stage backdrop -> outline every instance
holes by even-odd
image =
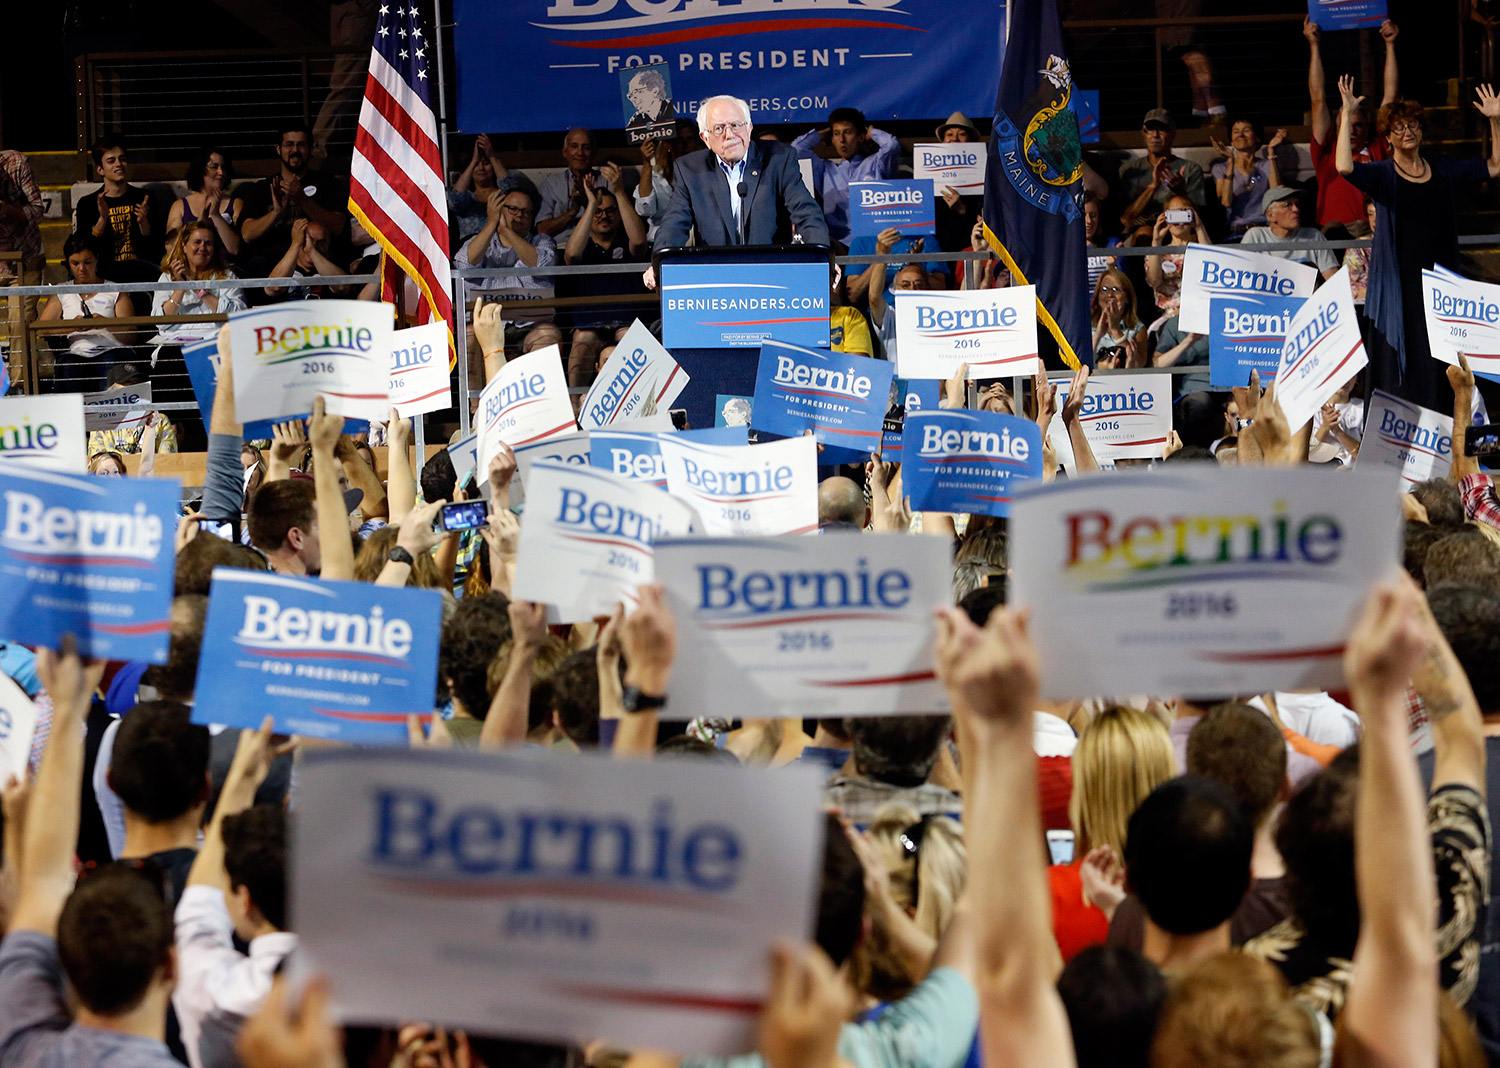
[[[669,66],[677,116],[692,119],[702,98],[727,93],[747,99],[757,124],[794,123],[822,126],[830,109],[842,105],[859,106],[870,120],[944,118],[955,109],[985,119],[991,114],[999,69],[1006,0],[455,0],[459,128],[463,133],[547,131],[582,126],[605,130],[621,127],[619,69],[661,62]]]

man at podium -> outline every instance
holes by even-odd
[[[801,179],[796,151],[778,141],[752,140],[750,110],[745,100],[723,95],[709,98],[699,107],[698,126],[707,148],[678,159],[671,201],[661,217],[655,243],[657,249],[686,245],[690,229],[696,229],[698,246],[774,245],[791,243],[794,229],[806,245],[828,245],[829,236],[823,213]],[[654,274],[649,268],[645,275],[648,286],[654,286]]]

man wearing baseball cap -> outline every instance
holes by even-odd
[[[1180,193],[1188,196],[1200,210],[1206,207],[1206,190],[1203,172],[1196,163],[1173,155],[1172,150],[1177,127],[1169,111],[1154,107],[1143,117],[1142,132],[1146,155],[1128,160],[1119,168],[1120,192],[1128,205],[1120,219],[1127,230],[1144,227],[1149,229],[1169,196]]]
[[[1314,228],[1301,226],[1301,191],[1287,186],[1276,186],[1267,191],[1261,199],[1268,225],[1253,227],[1245,232],[1241,243],[1247,246],[1276,243],[1318,244],[1324,239],[1322,233]],[[1334,252],[1326,248],[1311,247],[1307,249],[1253,250],[1262,254],[1314,265],[1319,271],[1325,280],[1337,271],[1340,262]]]

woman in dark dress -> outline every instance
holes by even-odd
[[[1342,99],[1336,156],[1337,171],[1372,198],[1377,208],[1365,311],[1372,324],[1367,338],[1371,385],[1438,412],[1452,411],[1452,395],[1443,366],[1430,355],[1423,309],[1422,271],[1437,265],[1458,270],[1456,203],[1459,196],[1500,173],[1500,100],[1489,86],[1479,86],[1475,108],[1490,121],[1491,153],[1487,159],[1429,160],[1421,154],[1425,111],[1415,102],[1397,100],[1379,109],[1378,130],[1388,138],[1393,157],[1376,163],[1354,163],[1351,150],[1350,120],[1364,99],[1353,94],[1353,78],[1347,75],[1338,82]]]

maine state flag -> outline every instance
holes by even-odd
[[[1093,363],[1083,211],[1082,157],[1076,113],[1072,110],[1073,81],[1065,55],[1056,0],[1012,0],[987,168],[984,213],[987,240],[1008,267],[1015,283],[1036,285],[1038,321],[1055,337],[1063,361],[1071,368]]]

